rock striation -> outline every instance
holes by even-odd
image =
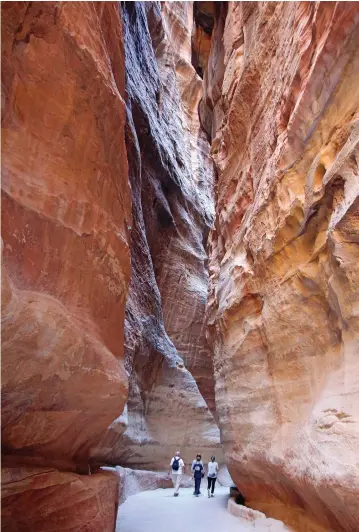
[[[202,120],[212,140],[212,152],[217,172],[215,225],[210,237],[210,266],[211,292],[208,312],[209,334],[214,350],[216,405],[226,459],[232,477],[245,496],[248,505],[289,524],[296,530],[329,530],[353,532],[359,529],[358,495],[359,491],[358,450],[359,446],[358,281],[359,240],[358,235],[358,137],[359,9],[356,3],[269,3],[231,2],[217,13],[212,33],[212,45],[204,77]]]
[[[20,532],[25,531],[43,532],[50,530],[78,531],[83,530],[91,532],[114,532],[119,497],[118,488],[118,481],[111,473],[88,476],[67,472],[61,472],[55,469],[47,468],[22,467],[18,468],[3,468],[2,473],[2,530],[10,532]]]
[[[208,281],[206,263],[205,243],[213,217],[212,200],[213,169],[209,156],[209,145],[199,123],[197,108],[201,93],[201,81],[190,63],[192,4],[164,5],[162,13],[157,3],[125,3],[122,8],[126,57],[127,91],[127,126],[126,141],[133,202],[132,207],[133,220],[131,252],[132,272],[125,321],[126,368],[130,375],[128,403],[122,415],[114,421],[99,443],[93,454],[93,461],[104,455],[108,464],[120,464],[133,469],[167,470],[170,458],[179,447],[185,461],[189,464],[198,451],[208,456],[220,453],[219,431],[209,407],[214,411],[214,389],[211,353],[206,343],[204,323]]]

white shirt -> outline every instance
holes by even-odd
[[[208,472],[207,476],[211,478],[213,478],[217,476],[218,467],[218,463],[216,462],[212,462],[212,461],[208,463]]]
[[[182,459],[180,457],[179,462],[179,469],[176,471],[172,469],[172,474],[182,474],[183,466],[184,468],[184,463]],[[171,460],[170,465],[172,468],[172,465],[175,459],[175,457],[174,456]]]

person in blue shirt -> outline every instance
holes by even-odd
[[[195,489],[194,494],[197,498],[200,494],[200,489],[201,481],[204,475],[204,468],[203,463],[201,459],[201,455],[197,455],[196,459],[197,460],[192,463],[192,468],[193,476],[195,484]]]

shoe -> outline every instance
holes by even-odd
[[[179,494],[178,493],[174,493],[174,497],[177,497]]]
[[[196,497],[199,497],[199,494],[196,494]]]
[[[213,492],[211,495],[212,499],[214,496]]]
[[[210,498],[210,491],[208,489],[208,498]]]

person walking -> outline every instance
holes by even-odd
[[[193,476],[195,484],[195,489],[194,494],[197,498],[200,494],[200,487],[202,478],[204,475],[204,468],[202,460],[200,455],[197,455],[196,461],[192,464],[192,466]]]
[[[203,468],[203,472],[204,472],[204,465],[200,454],[197,454],[196,457],[197,458],[192,461],[191,472],[192,470],[192,477],[194,480],[194,467],[197,462],[198,458]],[[194,489],[193,495],[195,495],[195,491]],[[204,475],[204,473],[202,475],[202,479]],[[201,494],[201,492],[198,493]]]
[[[191,468],[193,472],[193,468],[196,463],[198,458],[199,458],[200,461],[203,467],[204,467],[203,460],[202,462],[201,456],[202,455],[198,454],[196,456],[196,460],[195,458],[192,462],[192,466]]]
[[[172,479],[174,490],[174,497],[177,497],[179,494],[179,489],[181,480],[183,475],[185,471],[185,465],[180,455],[180,451],[176,451],[175,456],[171,459],[170,466],[170,475],[172,475]]]
[[[207,474],[208,486],[207,485],[208,498],[213,497],[214,497],[215,483],[216,483],[217,475],[219,469],[218,464],[215,460],[215,456],[211,456],[211,460],[208,464]]]

